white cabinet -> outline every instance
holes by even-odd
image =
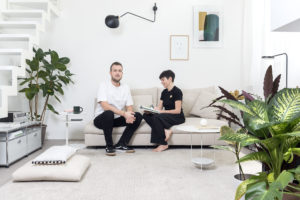
[[[34,128],[33,128],[27,131],[27,154],[31,153],[32,152],[41,147],[41,129],[40,127],[36,127]]]
[[[42,147],[41,140],[41,127],[39,126],[31,126],[34,124],[30,123],[30,126],[27,125],[21,126],[17,128],[12,128],[0,129],[0,166],[7,166],[7,167],[12,163],[20,159],[38,149]]]
[[[8,141],[7,151],[8,155],[8,163],[11,163],[26,155],[26,136],[24,136]]]

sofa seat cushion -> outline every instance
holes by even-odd
[[[102,129],[99,129],[94,126],[93,121],[91,121],[85,126],[84,133],[87,134],[99,134],[103,135],[104,133]],[[150,134],[151,130],[150,126],[143,120],[140,125],[139,127],[136,131],[136,133],[141,134]],[[115,127],[113,130],[113,134],[122,134],[124,132],[125,128],[125,126],[123,127]]]
[[[201,118],[195,117],[187,117],[185,121],[185,123],[178,125],[173,126],[172,129],[174,134],[186,134],[186,132],[184,132],[177,130],[177,127],[183,125],[187,125],[200,126],[200,122]],[[91,121],[85,126],[84,133],[87,134],[98,134],[102,135],[104,134],[102,129],[99,129],[94,126],[93,121]],[[136,132],[138,134],[149,134],[151,133],[151,129],[149,125],[143,120],[140,125]],[[206,119],[208,123],[208,126],[220,126],[227,125],[227,123],[223,121],[215,119]],[[113,130],[113,134],[122,134],[124,131],[125,127],[115,127]]]
[[[177,129],[177,127],[182,126],[200,126],[200,120],[203,118],[193,117],[187,117],[184,124],[176,125],[172,127],[172,130],[174,134],[187,134],[187,132],[184,132]],[[220,126],[229,125],[224,121],[223,121],[215,119],[206,119],[207,121],[207,126]]]

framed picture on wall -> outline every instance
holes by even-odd
[[[194,31],[193,38],[193,46],[197,48],[198,47],[222,47],[223,39],[223,16],[222,7],[220,6],[194,6],[194,12],[193,33]]]
[[[189,36],[187,35],[170,35],[170,60],[189,60]]]

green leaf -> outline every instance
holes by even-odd
[[[248,185],[258,182],[261,177],[257,176],[253,176],[248,179],[242,182],[238,187],[236,191],[235,198],[235,200],[240,200],[245,194],[247,190]]]
[[[54,64],[58,62],[59,58],[58,54],[56,53],[58,52],[52,51],[50,52],[51,58],[51,63]]]
[[[66,77],[62,76],[58,76],[58,77],[65,85],[69,84],[69,81]]]
[[[57,101],[61,103],[60,99],[55,95],[54,95]]]
[[[27,73],[31,74],[32,72],[32,71],[26,68]]]
[[[69,63],[70,61],[70,59],[66,57],[61,57],[63,58],[59,58],[58,62],[59,62],[65,65]]]
[[[24,88],[18,91],[21,93],[22,93],[26,92],[27,88]]]
[[[29,78],[28,78],[21,82],[20,84],[21,86],[28,82],[33,80],[35,78],[33,77]]]
[[[29,66],[30,66],[31,71],[38,71],[39,67],[39,60],[37,58],[33,58],[32,61],[31,61]]]
[[[53,113],[58,114],[59,114],[54,108],[51,104],[47,104],[48,109],[52,111]]]
[[[42,61],[42,60],[44,57],[44,53],[42,49],[40,48],[36,51],[35,56],[35,57],[38,61]]]
[[[254,152],[246,155],[238,160],[237,162],[239,162],[252,161],[257,160],[255,161],[260,161],[267,164],[270,163],[270,158],[268,154],[265,152],[261,151],[259,152]]]
[[[25,95],[28,100],[32,100],[34,98],[35,94],[36,93],[32,92],[32,89],[31,91],[28,87],[25,91]]]
[[[218,139],[221,140],[222,140],[230,142],[234,142],[241,143],[242,146],[246,146],[260,141],[259,139],[255,137],[248,134],[232,133],[228,133],[226,134],[225,134]]]
[[[300,89],[298,88],[285,88],[278,92],[271,100],[269,104],[268,113],[270,120],[271,121],[290,122],[290,121],[300,117]]]
[[[300,148],[291,148],[291,152],[296,155],[299,156],[300,156]]]
[[[66,76],[73,76],[75,74],[73,74],[68,70],[66,70],[65,73]]]
[[[255,114],[251,109],[251,108],[244,104],[238,101],[229,100],[225,99],[227,100],[221,100],[218,102],[222,102],[227,104],[231,106],[232,107],[247,113],[250,115],[255,116]]]
[[[248,189],[253,191],[253,193],[259,194],[261,194],[253,199],[256,200],[267,200],[282,199],[283,195],[283,194],[282,190],[294,179],[293,174],[289,172],[284,170],[281,173],[276,180],[272,183],[271,183],[269,188],[267,190],[266,187],[260,187],[262,188],[256,187],[250,188]],[[249,197],[251,200],[251,196],[249,196],[248,197],[246,193],[246,198]]]
[[[232,147],[223,145],[224,146],[219,145],[221,146],[217,145],[211,145],[212,148],[223,150],[229,151],[235,153],[235,151]]]
[[[38,72],[38,76],[41,78],[43,78],[44,76],[44,78],[49,75],[46,71],[41,70]]]
[[[293,137],[300,137],[300,131],[293,131],[295,132],[285,133],[279,135],[273,136],[275,137],[282,138],[290,136]]]
[[[57,62],[59,63],[55,63],[54,65],[57,69],[61,71],[65,71],[67,69],[65,65],[61,63]]]
[[[252,184],[250,184],[247,186],[247,190],[245,195],[245,199],[257,200],[257,198],[267,190],[267,183],[264,181],[259,181],[261,182],[256,182]],[[261,199],[258,200],[262,200],[262,198],[260,197]],[[274,200],[275,200],[275,198],[271,199]]]

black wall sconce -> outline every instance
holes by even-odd
[[[271,56],[262,56],[262,59],[275,59],[275,57],[284,55],[286,59],[286,64],[285,62],[286,66],[286,88],[288,88],[288,57],[287,53],[280,53],[282,54],[278,54]]]
[[[151,22],[155,22],[156,18],[156,14],[157,8],[156,3],[155,3],[152,9],[153,9],[154,13],[154,20],[151,20],[135,14],[130,12],[127,12],[120,16],[110,15],[109,15],[105,18],[105,22],[106,26],[108,26],[110,28],[115,28],[119,27],[119,19],[127,14],[131,14],[132,15],[140,18]]]

